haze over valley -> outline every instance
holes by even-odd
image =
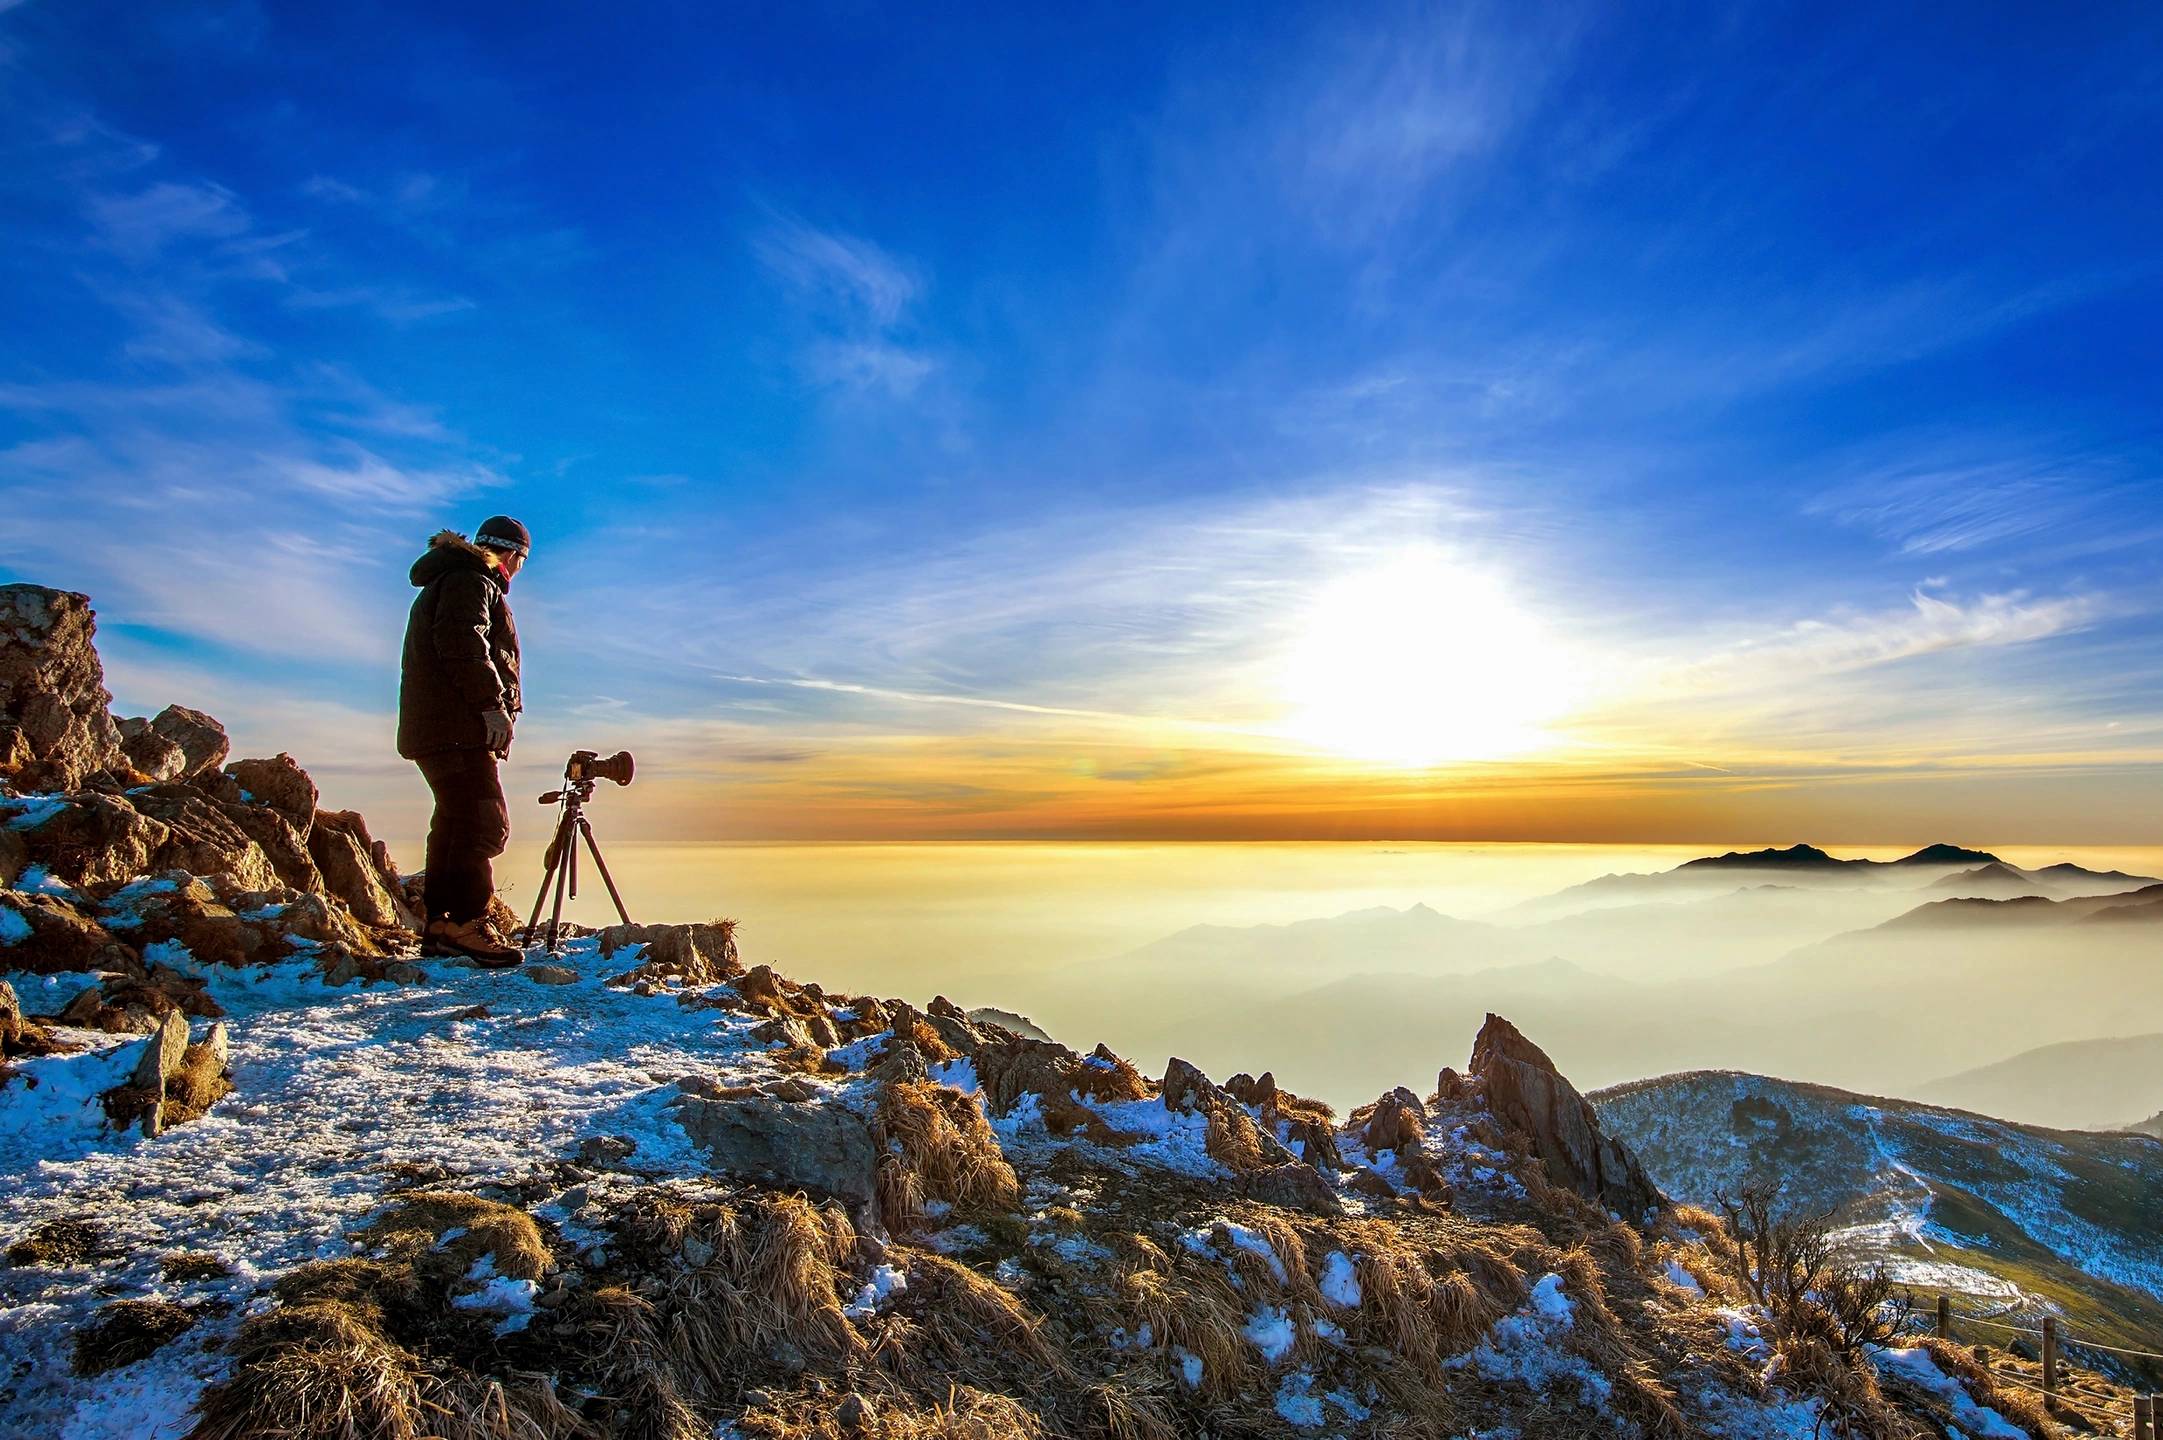
[[[703,918],[715,908],[752,915],[746,934],[780,965],[815,962],[847,981],[1024,1013],[1065,1042],[1162,1059],[1175,1053],[1216,1075],[1273,1068],[1284,1085],[1347,1107],[1445,1063],[1490,1010],[1521,1020],[1567,1071],[1592,1087],[1696,1068],[1730,1068],[1954,1105],[1970,1099],[2001,1118],[2062,1126],[2125,1125],[2163,1109],[2163,1070],[2121,1063],[2078,1085],[2063,1077],[2095,1068],[2086,1043],[2138,1032],[2138,1016],[2163,1014],[2163,905],[2147,874],[2163,872],[2163,851],[2004,848],[1775,850],[1733,858],[1683,847],[1377,845],[987,845],[635,847],[646,908],[669,919]],[[2045,1046],[2016,1086],[1958,1078]]]

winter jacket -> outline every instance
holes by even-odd
[[[403,650],[397,746],[404,758],[486,747],[484,713],[497,708],[515,716],[521,709],[519,644],[507,600],[507,583],[484,551],[449,530],[437,533],[411,570],[411,583],[421,590],[411,609]]]

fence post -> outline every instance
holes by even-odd
[[[2133,1413],[2132,1440],[2153,1440],[2154,1435],[2153,1422],[2153,1398],[2145,1395],[2138,1395],[2133,1398]]]
[[[1936,1311],[1936,1330],[1939,1338],[1950,1341],[1952,1337],[1951,1322],[1951,1308],[1949,1296],[1941,1293],[1937,1298]]]
[[[2046,1397],[2053,1396],[2057,1387],[2059,1357],[2058,1348],[2057,1320],[2055,1316],[2045,1316],[2042,1323],[2042,1342],[2041,1355],[2043,1387]]]

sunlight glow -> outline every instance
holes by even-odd
[[[1284,697],[1293,710],[1285,732],[1306,743],[1350,757],[1409,769],[1522,755],[1551,743],[1547,727],[1567,709],[1575,691],[1572,659],[1514,599],[1500,579],[1458,561],[1436,546],[1410,546],[1324,587],[1315,598],[1283,671]]]

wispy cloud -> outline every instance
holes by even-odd
[[[251,221],[230,191],[212,184],[159,181],[135,191],[96,194],[89,199],[89,216],[105,244],[136,261],[153,259],[175,241],[229,239],[249,229]]]
[[[848,391],[907,398],[939,368],[928,350],[904,340],[910,310],[923,293],[923,282],[912,269],[872,241],[840,231],[820,229],[792,215],[770,211],[751,236],[750,247],[757,260],[791,295],[814,332],[802,349],[804,369],[820,385]]]
[[[1827,491],[1809,504],[1806,511],[1873,533],[1904,555],[1922,557],[1977,551],[2063,529],[2086,528],[2096,515],[2117,509],[2127,496],[2122,461],[2041,446],[2017,436],[1974,436],[1908,442],[1891,456],[1867,458],[1846,468]]]
[[[838,314],[845,322],[882,329],[893,325],[922,289],[919,280],[893,256],[869,240],[839,231],[819,229],[793,216],[776,214],[757,230],[752,239],[753,251],[763,265],[801,298]]]

